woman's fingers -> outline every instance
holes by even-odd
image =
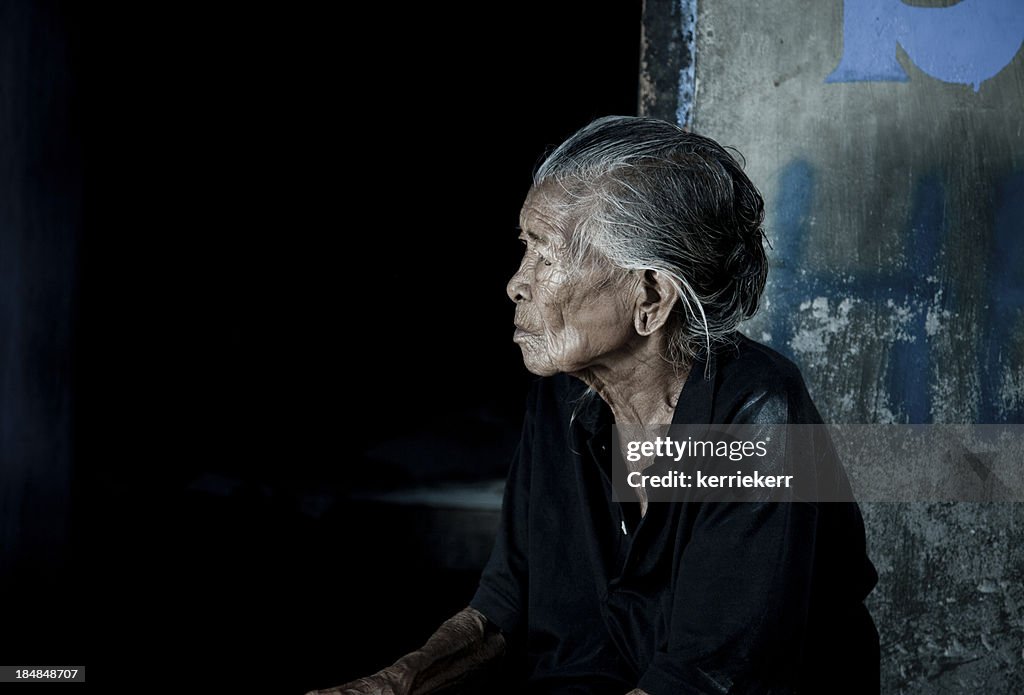
[[[327,689],[311,691],[305,695],[409,695],[409,685],[404,681],[408,680],[390,669],[386,669],[371,676],[357,679],[337,687]]]

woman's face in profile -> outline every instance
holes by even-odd
[[[629,282],[630,273],[614,268],[602,259],[588,259],[578,272],[570,272],[567,255],[567,245],[571,223],[558,208],[561,194],[548,185],[530,190],[520,214],[521,239],[524,244],[523,257],[518,270],[508,283],[507,294],[516,304],[514,341],[520,346],[526,368],[536,375],[547,376],[560,372],[575,373],[592,366],[606,357],[628,350],[635,333],[633,325],[634,284]]]

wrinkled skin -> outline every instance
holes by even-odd
[[[507,293],[516,304],[514,340],[521,348],[525,365],[534,375],[549,376],[560,372],[578,373],[590,366],[597,358],[628,349],[633,335],[633,296],[636,283],[626,272],[615,270],[595,259],[589,259],[580,273],[569,273],[567,250],[569,220],[558,211],[559,194],[551,185],[531,190],[520,214],[521,239],[526,245],[519,269],[508,283]]]
[[[412,684],[415,673],[399,662],[370,676],[358,679],[334,688],[311,691],[306,695],[405,695],[412,692]]]
[[[678,296],[670,279],[654,271],[629,271],[615,267],[598,253],[589,254],[580,268],[572,268],[566,251],[575,221],[564,212],[564,195],[555,183],[532,188],[524,203],[520,217],[521,235],[526,248],[519,268],[505,290],[516,305],[514,339],[521,349],[525,367],[534,374],[546,377],[563,371],[586,382],[609,404],[619,424],[653,424],[670,422],[686,372],[664,359],[669,339],[666,326]]]
[[[458,683],[468,674],[503,655],[505,651],[505,641],[501,634],[487,623],[486,618],[473,608],[467,607],[443,623],[421,648],[404,656],[394,664],[370,676],[358,679],[334,688],[312,691],[306,695],[419,695],[450,687]]]

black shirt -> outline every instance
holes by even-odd
[[[878,633],[862,602],[878,580],[866,553],[863,522],[857,505],[848,503],[651,503],[641,520],[637,504],[614,502],[607,470],[613,417],[600,397],[582,398],[587,388],[573,377],[559,375],[537,380],[530,392],[521,440],[508,477],[498,538],[471,605],[496,624],[523,654],[523,691],[542,693],[625,693],[638,686],[652,695],[684,693],[871,693],[879,691]],[[694,362],[679,399],[672,424],[754,422],[821,423],[796,365],[774,351],[738,333],[736,344],[718,348]]]

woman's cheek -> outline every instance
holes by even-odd
[[[564,328],[555,335],[550,335],[548,342],[548,351],[554,366],[560,371],[574,371],[587,363],[588,354],[585,336],[570,328]]]
[[[558,359],[552,354],[552,348],[550,343],[544,335],[530,336],[522,345],[524,364],[529,371],[540,376],[551,376],[559,371]]]
[[[565,327],[564,312],[571,302],[570,294],[565,287],[551,283],[542,283],[537,288],[536,301],[544,328],[550,334],[557,334]]]

